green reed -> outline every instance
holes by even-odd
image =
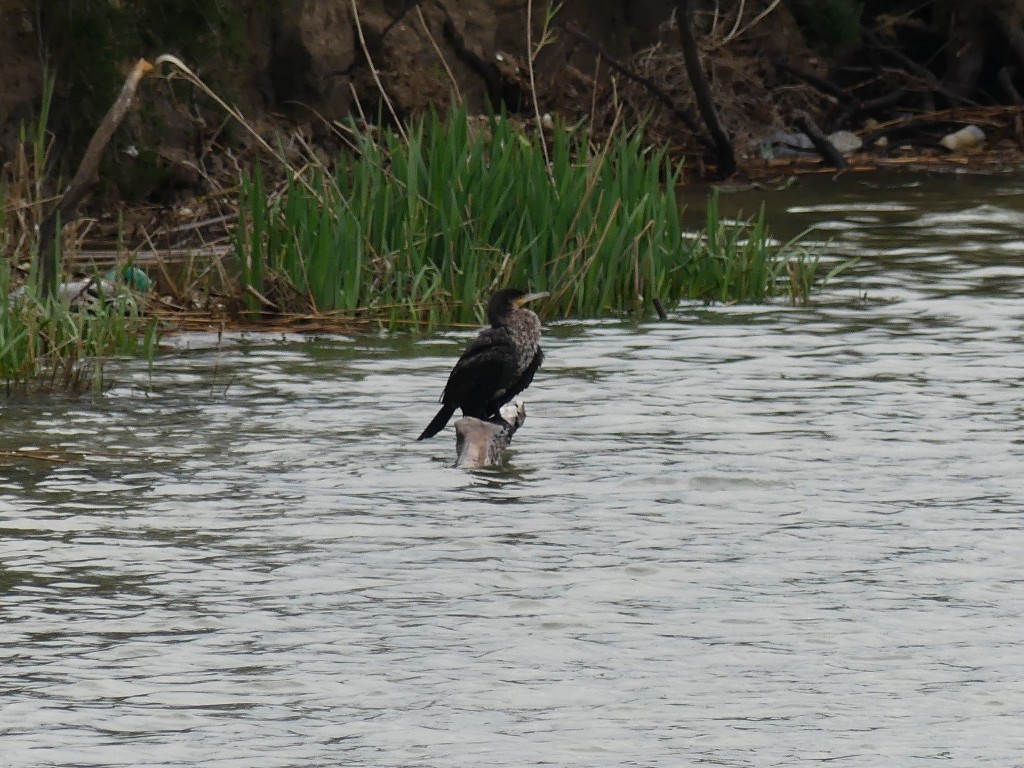
[[[55,295],[43,300],[39,289],[37,228],[48,193],[48,173],[51,144],[46,122],[53,86],[52,78],[47,77],[39,119],[28,128],[24,127],[10,174],[0,186],[0,384],[5,392],[56,389],[75,392],[102,387],[105,361],[119,355],[146,355],[151,361],[157,346],[157,320],[144,318],[134,297],[126,292],[101,297],[93,305],[79,309]],[[15,265],[28,265],[25,275],[15,271]],[[59,235],[54,247],[64,248]]]
[[[554,316],[594,316],[612,313],[646,314],[655,298],[670,305],[683,299],[756,302],[790,291],[787,264],[805,272],[811,260],[797,260],[769,237],[762,215],[749,223],[723,223],[714,198],[709,202],[706,233],[685,232],[674,192],[681,172],[661,150],[645,146],[638,132],[621,132],[594,149],[582,133],[557,125],[550,131],[549,166],[537,138],[500,116],[476,122],[457,109],[444,118],[432,112],[410,126],[407,140],[394,132],[353,133],[354,150],[340,154],[330,172],[321,166],[270,195],[258,171],[244,178],[236,244],[249,310],[335,312],[373,318],[391,326],[478,321],[481,301],[496,287],[515,284],[552,292],[545,311]]]
[[[126,293],[101,298],[93,307],[75,308],[56,296],[44,299],[28,284],[19,292],[11,291],[10,267],[5,259],[0,264],[0,380],[6,393],[53,389],[74,392],[102,388],[105,363],[110,359],[119,356],[146,356],[151,362],[156,351],[158,326],[155,318],[144,318],[134,298]]]

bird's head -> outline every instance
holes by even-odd
[[[493,327],[500,325],[503,319],[515,310],[536,299],[549,296],[549,292],[540,292],[530,293],[518,288],[505,288],[494,293],[491,297],[488,307],[488,320]]]

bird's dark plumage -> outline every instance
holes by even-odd
[[[484,329],[462,354],[451,372],[441,398],[442,407],[418,439],[422,440],[434,436],[444,427],[457,409],[461,409],[464,415],[492,421],[500,419],[499,409],[529,386],[544,359],[540,344],[541,322],[535,313],[522,307],[523,303],[548,294],[529,294],[519,289],[508,288],[497,292],[491,297],[488,307],[489,328]]]

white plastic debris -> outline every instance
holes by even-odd
[[[940,144],[948,150],[954,151],[973,148],[982,144],[985,140],[985,134],[977,125],[968,125],[961,129],[945,136],[940,140]]]

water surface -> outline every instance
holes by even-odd
[[[1024,765],[1024,479],[1022,179],[877,176],[809,180],[769,198],[769,219],[782,237],[813,225],[832,259],[861,258],[807,308],[682,306],[668,322],[557,323],[546,329],[547,362],[527,395],[528,419],[504,468],[478,472],[454,470],[452,432],[416,443],[466,333],[412,337],[181,337],[152,369],[131,362],[112,371],[118,383],[105,396],[4,401],[0,452],[36,448],[50,460],[0,459],[0,766],[733,766]],[[727,198],[726,205],[753,211],[759,194]]]

